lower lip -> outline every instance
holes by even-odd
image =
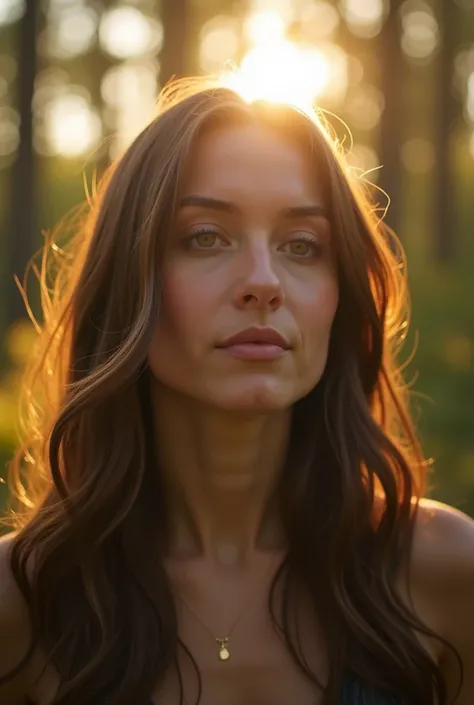
[[[284,355],[288,351],[280,346],[272,344],[241,343],[228,346],[221,348],[220,349],[236,358],[243,360],[268,361],[276,360]]]

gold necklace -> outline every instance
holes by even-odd
[[[229,648],[229,639],[235,627],[253,600],[254,591],[252,591],[247,602],[245,603],[242,611],[238,616],[229,629],[226,636],[222,637],[216,637],[215,635],[204,622],[194,609],[186,602],[180,593],[176,589],[176,594],[187,609],[191,612],[201,625],[212,637],[218,643],[218,658],[222,661],[227,661],[230,659],[231,655]],[[266,578],[270,572],[272,565],[271,563],[269,570],[265,571],[264,578]],[[261,584],[258,582],[257,587]]]

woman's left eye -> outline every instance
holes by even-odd
[[[318,242],[309,237],[300,237],[289,242],[284,245],[283,249],[293,255],[302,258],[311,258],[319,256],[321,254],[322,248]]]

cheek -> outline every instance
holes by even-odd
[[[186,372],[190,367],[190,362],[196,354],[196,349],[199,338],[199,322],[203,315],[199,299],[192,287],[190,282],[179,276],[179,272],[171,270],[164,275],[162,287],[162,299],[158,319],[148,352],[148,363],[155,378],[166,385],[174,388],[178,386],[180,378],[185,382]]]
[[[326,331],[328,336],[338,307],[339,293],[337,279],[332,276],[326,276],[319,279],[316,285],[311,291],[307,290],[299,299],[295,312],[295,316],[300,326],[303,337],[309,336],[311,338],[316,335],[320,340]]]
[[[325,286],[322,286],[318,296],[318,309],[321,320],[321,324],[330,328],[331,328],[338,307],[339,297],[339,289],[337,281],[338,280],[333,279],[326,281]]]
[[[209,307],[208,294],[203,281],[196,277],[194,273],[180,268],[170,267],[163,280],[163,291],[162,306],[158,323],[158,328],[172,333],[180,338],[186,338],[191,335],[193,330],[202,326],[202,319]]]
[[[203,334],[216,315],[216,303],[219,299],[219,291],[212,277],[204,277],[190,267],[181,266],[169,266],[163,277],[162,304],[154,338],[156,349],[161,348],[160,356],[166,355],[169,362],[177,362],[184,357],[189,360],[189,358],[201,354],[210,341]]]
[[[326,366],[332,327],[338,306],[339,294],[336,278],[329,278],[319,280],[316,292],[300,301],[295,312],[295,317],[301,333],[302,347],[302,355],[300,359],[299,373],[301,377],[306,379],[311,387],[318,383]]]

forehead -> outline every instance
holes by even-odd
[[[237,125],[226,127],[220,126],[207,130],[201,135],[190,154],[182,186],[183,195],[195,194],[206,195],[232,200],[256,201],[264,204],[269,197],[288,203],[306,201],[323,203],[323,190],[322,175],[316,164],[316,160],[309,147],[309,141],[287,135],[272,127],[257,125]]]

